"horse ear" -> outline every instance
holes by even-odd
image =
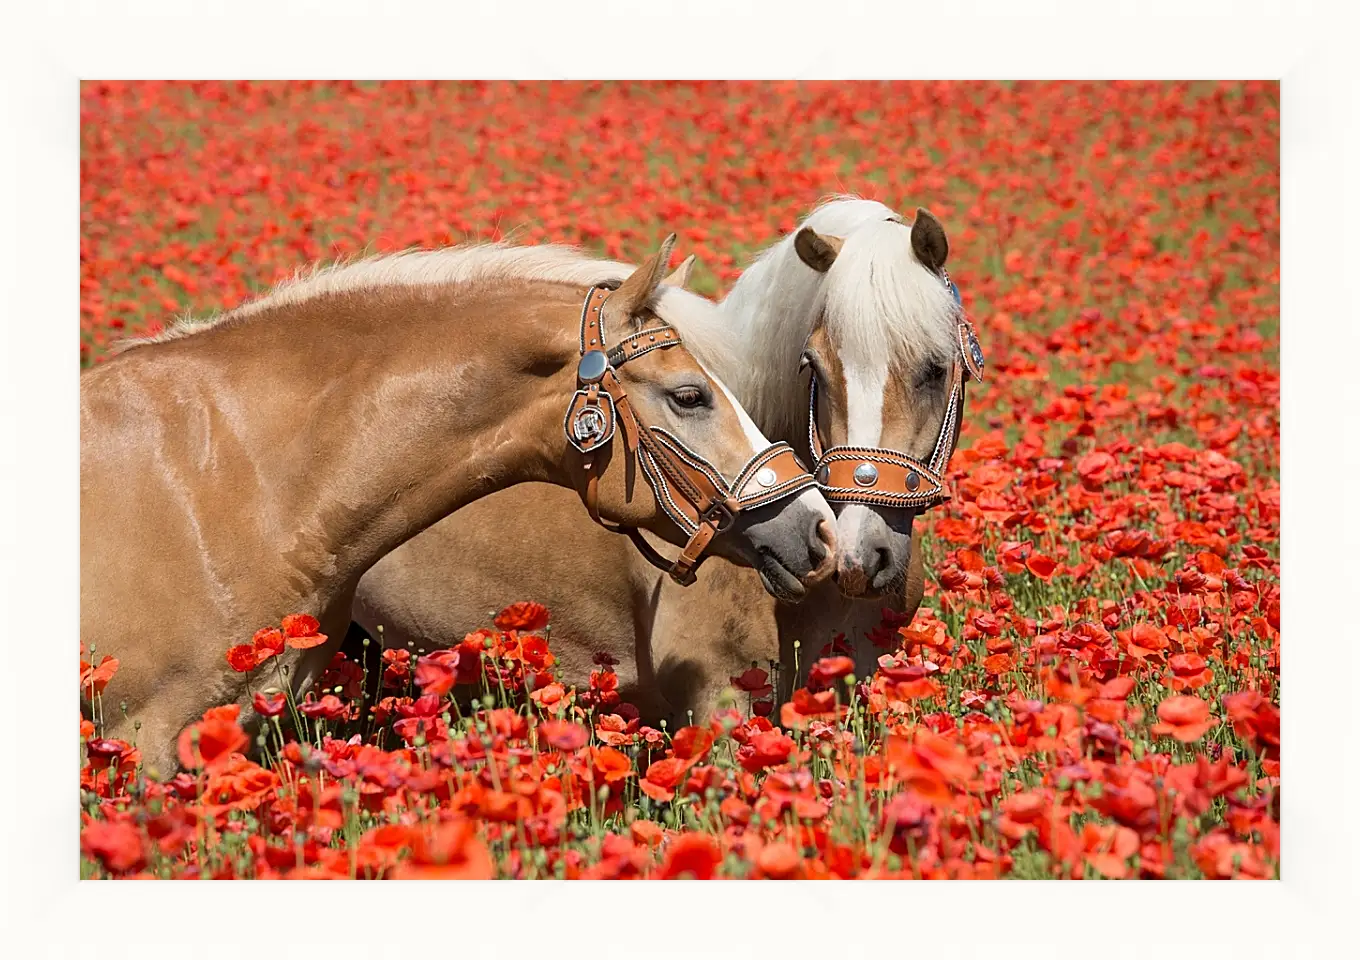
[[[639,315],[654,299],[676,242],[676,234],[669,234],[654,254],[631,274],[607,300],[605,308],[609,318],[617,322],[631,319]]]
[[[696,255],[690,254],[674,271],[661,281],[663,285],[678,287],[683,289],[687,287],[693,267],[696,261]]]
[[[820,234],[808,226],[803,226],[796,235],[794,244],[797,254],[804,263],[818,272],[824,273],[828,271],[838,255],[844,243],[842,238]]]
[[[926,208],[917,208],[915,220],[911,228],[911,242],[913,251],[920,262],[930,270],[937,273],[943,268],[949,252],[948,242],[943,226]]]

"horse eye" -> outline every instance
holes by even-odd
[[[811,363],[811,359],[808,353],[803,353],[800,359],[799,366],[799,370],[800,372],[807,369]]]
[[[674,403],[683,408],[692,409],[705,405],[706,399],[702,391],[694,387],[683,387],[670,392],[670,396]]]

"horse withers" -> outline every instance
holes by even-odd
[[[480,498],[518,483],[541,480],[574,490],[601,521],[680,545],[693,566],[706,550],[760,570],[764,582],[786,599],[797,599],[835,566],[834,517],[791,456],[767,441],[712,370],[701,299],[661,281],[671,241],[638,270],[560,247],[487,246],[377,258],[317,273],[207,322],[181,327],[127,350],[81,377],[81,625],[84,644],[122,661],[103,732],[138,744],[150,773],[169,776],[176,768],[176,737],[209,706],[238,703],[251,726],[249,678],[228,666],[224,651],[289,613],[314,614],[330,640],[308,650],[286,650],[278,664],[298,697],[325,668],[346,631],[356,585],[372,564],[421,530]]]

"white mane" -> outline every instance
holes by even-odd
[[[822,315],[837,349],[852,357],[888,357],[915,364],[926,357],[944,359],[951,355],[957,306],[942,281],[918,262],[911,248],[909,229],[895,212],[879,202],[840,196],[821,205],[801,224],[846,241],[830,270],[823,275],[802,262],[794,248],[795,230],[762,253],[743,274],[720,307],[728,320],[740,333],[741,351],[716,368],[768,437],[793,438],[805,428],[804,389],[796,373],[803,345]]]

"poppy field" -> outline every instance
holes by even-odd
[[[888,612],[870,639],[882,653],[872,677],[855,677],[845,636],[805,651],[810,680],[785,704],[772,701],[773,664],[758,663],[734,678],[726,707],[681,729],[651,728],[620,695],[609,657],[601,657],[584,690],[557,681],[550,611],[528,596],[449,649],[395,649],[362,661],[342,654],[301,702],[274,692],[280,651],[325,643],[315,619],[294,613],[221,651],[225,664],[248,676],[264,726],[253,743],[233,705],[211,709],[179,738],[180,773],[163,783],[142,776],[137,744],[104,737],[103,718],[119,710],[119,661],[81,645],[81,878],[1112,878],[1278,879],[1280,874],[1280,659],[1279,88],[1277,83],[424,83],[85,82],[81,89],[80,366],[106,362],[115,341],[230,307],[319,260],[484,240],[569,243],[634,262],[669,231],[698,262],[692,287],[719,297],[755,255],[832,194],[866,195],[907,214],[926,206],[949,231],[949,269],[987,351],[987,383],[969,392],[947,505],[928,511],[926,601],[908,624]]]

